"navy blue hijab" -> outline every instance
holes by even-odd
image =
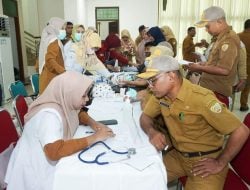
[[[157,26],[150,28],[148,32],[147,33],[151,35],[154,39],[153,44],[155,46],[159,44],[161,42],[166,41],[166,40],[161,30],[158,26]]]

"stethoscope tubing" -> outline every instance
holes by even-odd
[[[117,154],[128,154],[128,151],[126,151],[122,152],[111,149],[112,148],[108,146],[105,142],[101,141],[98,141],[94,143],[80,152],[78,155],[79,160],[83,162],[84,163],[91,164],[95,163],[99,165],[105,165],[111,163],[109,162],[99,162],[98,160],[99,158],[107,153],[107,151],[101,153],[97,155],[95,159],[91,161],[85,160],[81,158],[81,155],[91,148],[97,145],[97,144],[101,144],[103,145],[110,151]]]

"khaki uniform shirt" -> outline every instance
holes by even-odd
[[[208,60],[206,64],[209,66],[217,66],[222,68],[227,69],[230,71],[229,75],[225,76],[213,74],[211,74],[203,72],[201,76],[200,83],[200,85],[206,88],[221,94],[225,96],[231,96],[232,94],[232,86],[233,86],[236,79],[237,73],[237,67],[239,60],[240,42],[239,38],[236,33],[228,28],[225,31],[218,35],[216,42],[215,42],[211,51],[209,55]]]
[[[250,75],[250,33],[249,31],[245,31],[243,32],[238,34],[238,35],[240,39],[244,44],[246,49],[247,55],[247,73],[249,77]]]
[[[163,115],[165,123],[166,124],[174,147],[180,151],[185,152],[207,151],[215,149],[222,146],[224,139],[223,134],[229,134],[237,128],[241,126],[241,121],[222,104],[217,99],[211,91],[191,83],[187,80],[183,78],[183,83],[178,94],[176,99],[172,102],[166,98],[158,99],[154,96],[151,97],[143,111],[148,117],[154,118],[160,114]]]
[[[39,78],[39,94],[41,94],[45,89],[48,85],[51,80],[56,76],[64,72],[65,70],[64,66],[64,62],[61,50],[58,44],[58,42],[56,39],[54,42],[50,43],[47,49],[47,52],[45,56],[45,64]]]
[[[195,48],[194,44],[193,39],[192,37],[188,35],[184,40],[183,42],[182,51],[183,59],[191,62],[195,62],[197,61],[196,59],[196,55],[194,54],[195,50]],[[192,45],[194,47],[190,49],[189,49]]]

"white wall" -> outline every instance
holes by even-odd
[[[75,24],[81,24],[86,25],[86,0],[73,0],[75,1],[69,0],[64,0],[64,18],[66,21],[70,21],[74,23]]]
[[[33,35],[34,36],[40,36],[39,22],[38,13],[38,9],[37,0],[31,0],[33,1],[27,0],[22,0],[21,3],[22,3],[23,15],[23,22],[25,31]]]
[[[50,18],[53,17],[57,17],[64,18],[64,0],[37,0],[37,6],[38,4],[37,12],[39,21],[40,33],[41,35],[41,32],[46,25]]]
[[[85,8],[87,16],[86,15],[87,21],[85,25],[86,26],[95,26],[95,7],[119,7],[119,21],[120,27],[119,25],[120,30],[127,29],[129,30],[132,37],[134,40],[138,35],[138,27],[143,24],[150,27],[155,26],[157,25],[158,21],[158,1],[154,0],[107,0],[109,1],[101,0],[86,0],[86,8]]]

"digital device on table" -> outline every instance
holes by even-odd
[[[109,119],[111,120],[103,120],[97,121],[105,125],[117,125],[118,123],[118,121],[114,119]]]

